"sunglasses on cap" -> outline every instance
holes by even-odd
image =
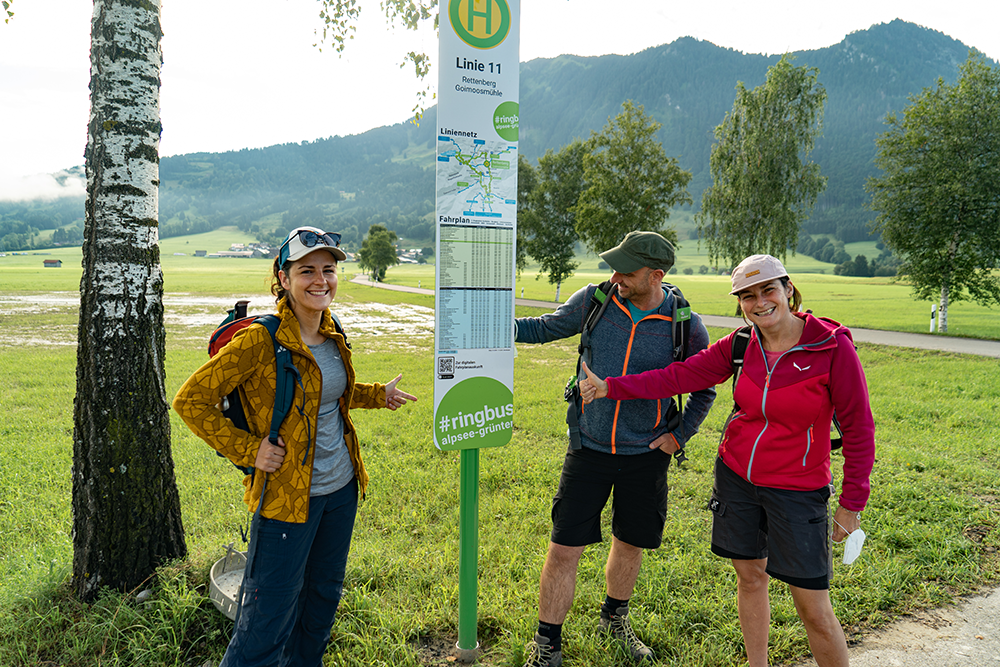
[[[296,234],[287,238],[280,248],[279,253],[279,265],[283,265],[287,261],[290,254],[289,245],[293,238],[297,238],[302,245],[307,248],[313,248],[317,246],[339,247],[341,237],[341,233],[331,232],[326,232],[319,234],[310,230],[299,230]]]

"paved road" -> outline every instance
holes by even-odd
[[[885,331],[856,328],[851,327],[851,331],[855,341],[884,345],[933,350],[1000,358],[1000,341],[994,341],[902,332]],[[357,275],[350,281],[359,284],[397,291],[430,295],[434,295],[434,290],[381,283],[371,283],[366,276]],[[707,315],[701,315],[706,326],[734,329],[745,325],[742,318]],[[554,309],[560,304],[552,302],[515,298],[516,305],[542,308]]]
[[[855,341],[892,346],[935,350],[1000,358],[1000,341],[961,338],[937,335],[875,330],[851,327],[851,332]],[[745,324],[741,318],[705,315],[701,316],[707,326],[726,328],[737,328]]]

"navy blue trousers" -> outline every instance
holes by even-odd
[[[310,498],[308,522],[300,524],[261,518],[250,547],[254,551],[250,572],[245,574],[244,595],[236,629],[219,667],[320,667],[342,592],[351,537],[358,505],[357,484],[356,479],[341,489],[328,495]]]

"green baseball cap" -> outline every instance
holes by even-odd
[[[666,272],[674,265],[675,251],[671,243],[658,233],[649,231],[632,231],[627,234],[619,245],[600,254],[601,258],[616,272],[626,274],[634,272],[641,268],[646,267],[653,269],[660,269]]]

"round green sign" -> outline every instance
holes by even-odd
[[[459,38],[469,46],[479,49],[491,49],[503,42],[509,32],[511,21],[511,12],[506,0],[449,0],[448,14],[451,25]]]
[[[518,141],[519,115],[519,104],[516,102],[508,101],[500,104],[495,110],[493,116],[493,121],[494,127],[498,135],[505,140],[510,141]]]
[[[438,446],[443,450],[469,449],[501,446],[510,441],[513,425],[513,395],[511,390],[494,378],[480,376],[463,380],[452,387],[440,402],[435,417],[435,435]]]

